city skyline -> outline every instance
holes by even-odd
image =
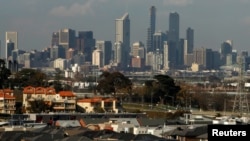
[[[93,31],[94,38],[98,40],[104,40],[111,41],[114,45],[115,37],[115,20],[127,12],[129,14],[131,22],[131,40],[130,45],[135,42],[141,41],[146,45],[147,29],[149,26],[149,8],[154,5],[156,9],[156,32],[160,30],[164,32],[168,30],[169,17],[169,13],[173,11],[178,13],[180,17],[180,38],[186,38],[185,33],[187,28],[190,27],[194,30],[194,48],[204,47],[218,50],[223,42],[227,40],[232,40],[234,44],[233,47],[238,50],[248,50],[248,37],[250,37],[250,17],[248,14],[250,2],[249,0],[241,0],[237,1],[231,0],[213,0],[209,1],[191,0],[181,0],[177,1],[171,0],[158,0],[154,1],[130,0],[123,1],[101,0],[88,0],[83,2],[78,0],[74,1],[58,1],[50,2],[52,1],[25,0],[19,1],[15,0],[15,2],[3,1],[0,6],[3,12],[0,13],[1,22],[0,31],[0,36],[2,51],[1,56],[3,57],[5,42],[5,32],[13,31],[18,32],[18,43],[19,49],[26,50],[40,50],[51,45],[51,34],[63,28],[70,28],[79,31]],[[9,11],[11,7],[11,12]]]

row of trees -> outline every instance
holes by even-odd
[[[122,73],[116,71],[114,72],[104,72],[101,75],[97,85],[96,89],[99,93],[103,95],[108,94],[113,94],[114,97],[116,97],[121,100],[128,99],[129,102],[132,102],[132,99],[136,97],[136,98],[140,99],[144,102],[149,103],[159,103],[159,102],[163,104],[167,102],[168,101],[175,101],[177,93],[181,90],[180,86],[176,86],[174,80],[174,79],[167,75],[155,75],[153,79],[145,81],[141,86],[135,87],[133,83],[129,78],[124,76]]]
[[[0,89],[6,88],[10,88],[12,89],[17,88],[21,89],[27,86],[40,87],[47,87],[52,86],[55,88],[56,92],[58,92],[62,90],[70,90],[71,88],[72,87],[68,85],[64,85],[59,81],[63,79],[63,78],[61,75],[62,71],[58,70],[57,70],[55,75],[54,77],[48,76],[43,72],[41,70],[29,69],[23,69],[13,74],[12,75],[10,71],[6,66],[5,61],[2,59],[0,59]],[[53,79],[52,83],[48,81],[49,79]]]
[[[221,93],[217,92],[211,93],[207,91],[201,86],[198,84],[196,85],[188,84],[184,82],[177,82],[171,77],[167,75],[155,75],[152,80],[147,80],[141,85],[135,85],[136,82],[126,77],[120,72],[103,72],[98,82],[96,89],[101,95],[110,94],[122,101],[137,103],[160,104],[165,104],[173,106],[184,109],[189,108],[194,108],[206,110],[214,110],[216,111],[231,110],[233,103],[232,104],[233,97],[227,96],[226,93]]]
[[[146,80],[145,82],[141,82],[140,85],[136,85],[136,81],[125,76],[119,71],[107,72],[109,71],[105,71],[97,78],[98,84],[94,88],[96,92],[102,95],[111,95],[117,98],[122,101],[135,102],[147,103],[156,104],[168,104],[168,105],[185,107],[193,105],[199,108],[205,109],[209,109],[209,105],[211,108],[211,103],[213,103],[213,108],[219,110],[223,109],[223,103],[215,101],[221,100],[224,96],[212,96],[201,91],[197,86],[180,83],[176,84],[175,80],[171,77],[167,75],[156,75],[150,80]],[[5,65],[5,61],[0,59],[0,87],[5,88],[10,87],[12,90],[16,87],[21,89],[26,86],[43,87],[54,87],[57,92],[64,90],[72,90],[72,86],[63,84],[59,81],[67,78],[62,77],[62,71],[57,70],[55,75],[52,77],[47,75],[43,72],[39,70],[29,69],[23,69],[14,74],[11,78],[11,73],[9,69],[7,69]],[[53,79],[55,81],[48,82],[49,79]],[[208,101],[208,98],[212,100]],[[83,77],[80,78],[84,79]]]

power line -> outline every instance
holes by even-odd
[[[244,113],[248,114],[249,113],[249,109],[247,97],[247,93],[245,92],[245,88],[244,71],[244,62],[242,57],[240,56],[238,64],[239,64],[239,75],[237,87],[237,94],[236,92],[233,108],[233,113],[235,113],[236,115],[236,113],[240,114],[241,117],[243,114]]]

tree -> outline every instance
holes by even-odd
[[[169,100],[173,102],[176,98],[176,94],[180,91],[180,86],[176,86],[174,80],[174,79],[167,75],[155,75],[154,78],[156,80],[152,81],[146,81],[145,85],[150,91],[150,95],[153,96],[151,100],[153,100],[154,103],[159,102],[163,103],[164,101]]]
[[[118,72],[114,72],[110,73],[111,72],[104,71],[100,76],[100,78],[97,85],[96,90],[102,94],[109,94],[113,93],[116,98],[116,93],[120,90],[124,90],[127,92],[125,93],[131,94],[132,92],[132,83],[129,78],[124,76],[122,73]]]
[[[62,71],[60,69],[56,69],[56,72],[55,77],[53,82],[53,86],[54,86],[56,92],[58,92],[64,90],[63,87],[63,86],[60,81],[61,79],[62,81],[62,76],[61,75]]]
[[[2,89],[4,85],[7,85],[5,84],[8,80],[8,79],[11,74],[10,70],[6,68],[5,63],[6,62],[2,59],[0,59],[0,88]]]
[[[55,106],[53,104],[49,104],[44,101],[44,99],[35,99],[34,101],[30,101],[30,105],[31,105],[29,110],[33,113],[38,113],[42,112],[51,111],[53,110],[53,106]]]
[[[22,69],[22,70],[18,72],[15,75],[15,79],[14,77],[13,83],[19,84],[22,87],[30,86],[37,87],[44,86],[46,82],[45,82],[47,78],[47,75],[39,70],[31,69]]]

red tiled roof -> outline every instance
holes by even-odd
[[[46,94],[48,95],[52,94],[51,95],[57,94],[56,93],[54,88],[50,88],[50,87],[46,89]]]
[[[94,103],[101,102],[103,100],[101,99],[92,99],[89,98],[85,99],[81,99],[76,102],[90,103]]]
[[[106,98],[98,97],[94,97],[92,98],[86,98],[78,100],[77,102],[93,103],[100,102],[103,100],[105,102],[111,102],[117,100],[113,98]]]
[[[62,96],[69,97],[75,97],[75,93],[74,95],[72,91],[61,91],[59,92],[60,96],[64,97]]]
[[[1,98],[10,99],[15,99],[15,97],[8,94],[3,94],[5,93],[1,92],[0,95]]]
[[[44,94],[45,92],[45,88],[41,87],[36,87],[35,90],[35,94]]]
[[[28,86],[24,88],[23,93],[26,94],[34,94],[35,92],[35,88],[31,86]]]
[[[26,94],[45,94],[49,95],[52,94],[52,95],[56,94],[55,89],[53,88],[47,87],[49,88],[40,87],[36,87],[28,86],[24,88],[23,93]]]
[[[6,91],[8,93],[12,93],[14,91],[8,88],[7,89],[3,89],[3,90],[6,94]]]
[[[114,98],[108,98],[103,100],[105,101],[103,102],[112,102],[117,100]]]

